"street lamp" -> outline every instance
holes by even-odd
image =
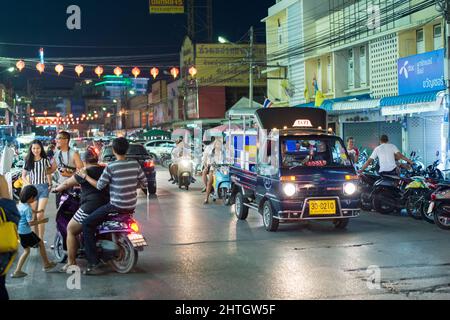
[[[230,42],[225,38],[221,36],[219,36],[218,39],[219,43],[223,44],[228,43]]]

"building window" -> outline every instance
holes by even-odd
[[[438,25],[434,25],[433,30],[434,49],[435,50],[443,48],[442,33],[442,28],[441,24],[436,24]]]
[[[348,52],[348,57],[349,55],[348,62],[348,87],[350,88],[354,88],[354,66],[353,53],[353,49],[350,49]]]
[[[317,83],[319,90],[322,90],[323,92],[322,85],[322,66],[321,61],[319,58],[317,61]]]
[[[283,32],[280,19],[278,19],[278,37],[279,45],[282,45],[283,43],[283,37],[282,30]]]
[[[359,70],[359,74],[361,87],[368,85],[367,84],[367,65],[366,48],[365,46],[361,46],[360,49],[360,57],[359,61],[360,63]]]
[[[416,46],[417,54],[424,53],[425,51],[424,38],[424,34],[423,29],[420,29],[416,31]]]
[[[333,76],[332,71],[332,67],[331,56],[328,56],[327,59],[327,88],[328,92],[332,92],[333,91],[332,80]]]

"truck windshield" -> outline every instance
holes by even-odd
[[[288,137],[281,140],[281,150],[282,166],[283,168],[306,167],[344,167],[352,165],[342,141],[336,137],[300,137]]]

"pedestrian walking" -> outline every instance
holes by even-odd
[[[35,199],[36,201],[32,205],[33,210],[38,211],[38,220],[43,220],[45,217],[45,211],[48,203],[50,190],[52,189],[52,180],[50,172],[51,166],[50,162],[45,152],[42,142],[38,140],[36,140],[31,143],[22,173],[22,179],[25,185],[33,185],[38,190],[38,194]],[[44,240],[45,230],[45,225],[42,224],[35,228],[35,231],[40,238]]]
[[[47,220],[41,220],[37,219],[37,214],[41,211],[36,211],[32,209],[31,204],[35,202],[38,195],[38,189],[34,186],[28,185],[22,191],[20,197],[20,203],[18,207],[20,218],[18,230],[20,239],[21,246],[23,247],[24,251],[21,256],[15,271],[12,276],[12,278],[22,278],[28,276],[22,270],[30,253],[30,248],[39,247],[45,273],[46,272],[51,271],[57,264],[49,260],[46,251],[43,241],[31,229],[32,226],[40,225],[49,221]]]
[[[7,222],[12,222],[17,226],[20,219],[20,215],[18,211],[15,203],[10,195],[8,185],[6,179],[0,175],[0,206],[5,213]],[[6,287],[6,275],[15,259],[17,252],[4,252],[0,254],[0,301],[4,301],[9,300],[9,296]]]

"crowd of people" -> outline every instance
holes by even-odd
[[[67,228],[67,238],[68,262],[59,270],[65,273],[70,266],[77,265],[78,236],[83,233],[84,246],[88,263],[85,275],[96,275],[104,272],[103,266],[97,255],[95,235],[97,226],[103,221],[110,212],[133,214],[137,204],[137,188],[147,188],[147,179],[139,163],[135,161],[127,161],[126,154],[130,145],[126,138],[117,138],[112,143],[112,148],[116,161],[110,163],[105,167],[98,165],[99,157],[98,150],[94,147],[89,147],[82,155],[68,146],[71,138],[69,132],[60,132],[56,138],[56,148],[49,147],[46,153],[41,141],[36,140],[31,143],[22,173],[22,177],[24,185],[20,195],[20,202],[17,206],[12,199],[9,185],[4,176],[0,174],[0,207],[6,212],[6,221],[16,223],[23,252],[19,259],[16,269],[12,274],[12,278],[22,278],[28,276],[23,270],[32,248],[38,248],[43,262],[43,270],[46,272],[54,270],[57,264],[47,258],[45,236],[45,225],[50,220],[45,216],[50,193],[56,193],[56,209],[60,205],[61,193],[76,186],[81,186],[81,202],[80,207],[70,222]],[[16,252],[0,252],[0,300],[8,299],[5,283],[6,274],[16,256]],[[53,180],[57,180],[57,185],[53,186]]]

